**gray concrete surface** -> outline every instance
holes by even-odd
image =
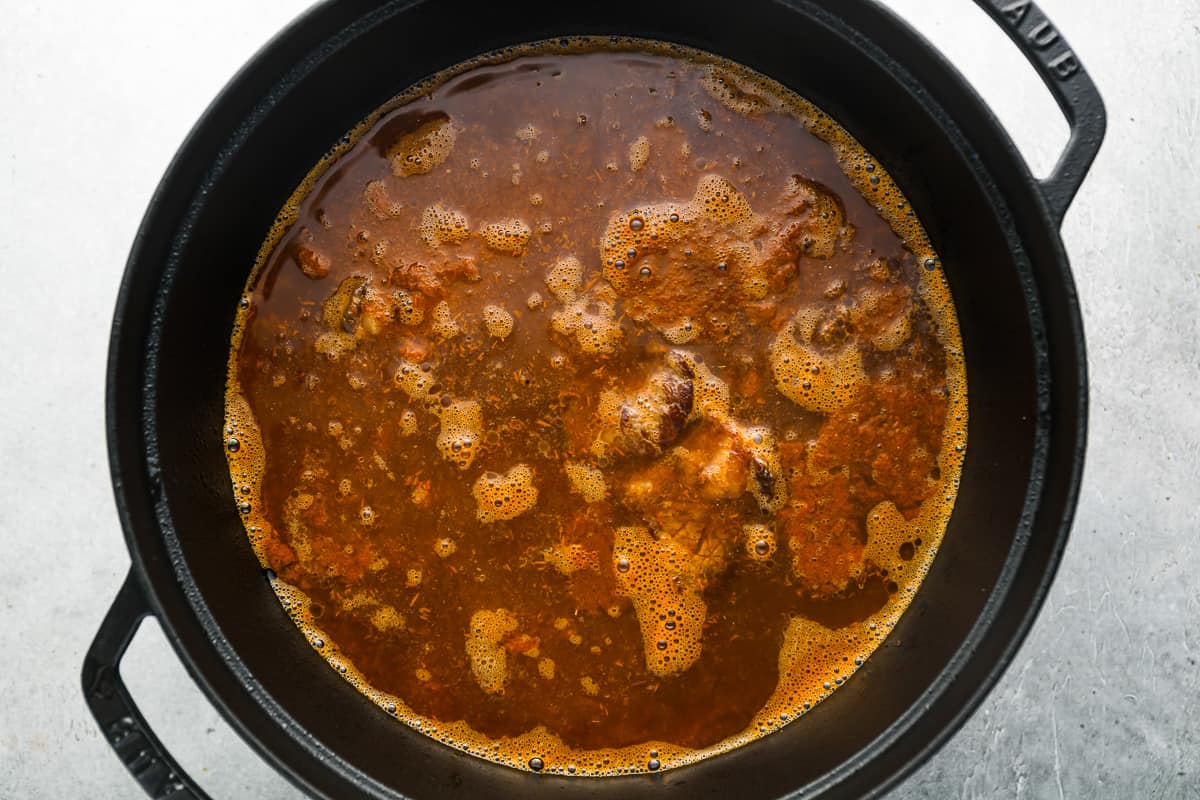
[[[1192,0],[1160,0],[1134,5],[1075,0],[1044,0],[1043,6],[1071,40],[1101,87],[1111,112],[1107,145],[1064,226],[1089,333],[1092,411],[1088,468],[1074,534],[1047,606],[1013,666],[988,701],[946,748],[894,792],[892,797],[1200,798],[1200,652],[1197,530],[1200,468],[1200,315],[1200,209],[1194,148],[1200,121],[1200,10]],[[5,2],[0,29],[0,334],[4,371],[0,381],[0,632],[0,798],[137,797],[135,787],[99,736],[76,688],[81,654],[128,566],[105,470],[102,400],[106,336],[122,264],[141,214],[174,149],[210,98],[255,48],[302,8],[305,1],[172,3],[131,0],[121,4]],[[247,749],[193,686],[153,623],[144,627],[125,662],[125,673],[149,717],[192,774],[218,798],[291,798],[296,793]],[[1065,124],[1009,43],[966,0],[886,0],[945,50],[991,102],[1033,164],[1046,171],[1065,139]]]

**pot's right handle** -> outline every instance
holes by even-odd
[[[107,741],[145,792],[156,800],[209,800],[208,796],[186,774],[147,724],[120,676],[119,664],[141,621],[152,612],[135,572],[131,569],[102,623],[85,657],[81,678],[85,698]]]
[[[1063,36],[1032,0],[976,0],[982,9],[998,23],[1021,50],[1057,101],[1070,126],[1070,137],[1065,150],[1049,177],[1041,181],[1042,191],[1051,212],[1059,226],[1100,148],[1106,128],[1105,108],[1096,86]]]

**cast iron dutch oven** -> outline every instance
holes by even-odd
[[[1047,592],[1067,539],[1083,465],[1087,387],[1081,317],[1058,227],[1101,143],[1106,119],[1099,94],[1068,43],[1029,0],[978,0],[1038,70],[1071,124],[1071,140],[1049,179],[1037,181],[984,103],[936,51],[896,17],[870,0],[784,0],[606,3],[337,0],[312,9],[265,47],[230,83],[191,132],[160,184],[133,244],[115,313],[108,364],[107,425],[112,478],[133,566],[86,657],[82,681],[87,701],[110,743],[144,789],[156,798],[205,798],[149,729],[120,679],[119,662],[141,619],[153,613],[194,679],[235,728],[275,767],[312,796],[344,798],[449,797],[676,798],[858,797],[882,792],[930,756],[967,718],[1011,661]],[[233,313],[257,249],[285,199],[313,164],[368,112],[421,78],[482,52],[517,43],[575,33],[632,35],[683,43],[739,61],[782,82],[830,113],[878,157],[906,193],[942,257],[961,321],[971,406],[968,449],[958,501],[941,551],[910,609],[858,676],[796,723],[736,751],[662,774],[579,780],[510,770],[444,747],[383,714],[326,665],[285,616],[248,544],[231,495],[221,433],[226,360]]]

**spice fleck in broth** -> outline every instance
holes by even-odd
[[[937,257],[891,178],[840,126],[808,103],[753,72],[702,53],[642,41],[571,39],[491,55],[438,76],[372,114],[295,192],[263,247],[240,307],[229,365],[226,436],[233,487],[250,539],[286,610],[321,656],[386,712],[453,747],[514,767],[576,776],[666,769],[739,746],[792,722],[849,678],[886,636],[925,575],[952,509],[965,444],[966,390],[956,317]]]

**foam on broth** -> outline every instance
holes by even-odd
[[[323,359],[345,366],[347,386],[388,404],[396,442],[415,442],[462,477],[455,487],[485,529],[532,519],[552,491],[596,513],[614,502],[617,457],[603,430],[551,476],[542,465],[506,460],[504,469],[483,466],[506,446],[485,402],[447,390],[445,370],[430,365],[440,348],[515,347],[537,330],[552,371],[607,363],[633,340],[658,342],[645,353],[689,352],[741,337],[737,313],[693,313],[652,282],[686,255],[689,225],[707,232],[695,240],[724,247],[706,284],[728,283],[729,298],[753,305],[772,291],[753,245],[769,212],[756,187],[735,182],[756,161],[752,141],[732,141],[717,164],[696,166],[702,138],[721,135],[733,117],[755,121],[770,138],[805,130],[824,142],[849,185],[904,245],[912,296],[944,370],[944,421],[925,498],[880,499],[865,516],[866,540],[847,554],[821,549],[821,559],[871,565],[845,585],[882,586],[878,608],[860,618],[820,606],[827,576],[804,561],[811,555],[782,534],[778,507],[804,502],[790,486],[821,498],[821,487],[847,477],[824,467],[818,444],[770,473],[783,482],[743,495],[730,546],[747,564],[774,565],[776,579],[808,593],[778,632],[772,689],[739,731],[694,746],[664,737],[606,745],[561,736],[552,720],[499,734],[479,730],[464,718],[442,719],[373,684],[357,663],[328,630],[329,604],[272,572],[271,584],[288,614],[317,652],[386,714],[456,749],[514,768],[572,775],[602,776],[669,769],[736,748],[797,720],[850,677],[896,625],[931,565],[953,507],[966,443],[967,401],[961,342],[954,307],[939,261],[911,208],[884,168],[829,116],[780,85],[741,66],[695,50],[640,40],[578,37],[490,53],[424,81],[372,113],[315,167],[284,205],[257,258],[234,326],[227,382],[225,441],[234,493],[250,541],[264,568],[288,559],[315,564],[325,543],[312,514],[327,498],[303,487],[319,484],[342,501],[363,545],[344,555],[366,588],[343,592],[338,613],[368,619],[379,637],[410,636],[424,612],[420,594],[431,580],[446,590],[439,565],[467,571],[475,531],[434,523],[426,560],[407,568],[370,549],[371,536],[398,524],[350,478],[301,480],[290,490],[268,484],[274,465],[239,362],[247,332],[265,312],[284,248],[297,246],[297,226],[346,226],[319,208],[340,168],[370,155],[398,118],[419,114],[384,150],[392,172],[362,186],[363,207],[379,229],[412,214],[411,239],[433,249],[479,242],[473,265],[482,291],[458,307],[405,287],[394,299],[385,323],[423,332],[418,343],[399,341],[379,377],[357,362],[372,296],[361,289],[405,242],[357,232],[359,256],[302,249],[291,267],[318,281],[347,276],[280,329],[281,347],[309,340],[282,330],[309,330],[323,314],[330,319],[310,344]],[[454,632],[484,696],[502,704],[515,679],[540,681],[545,690],[613,702],[627,687],[606,685],[602,669],[575,676],[549,649],[622,650],[604,641],[604,624],[639,631],[643,664],[625,666],[650,681],[668,682],[704,661],[709,578],[696,569],[693,588],[679,588],[672,560],[697,558],[674,537],[612,518],[606,548],[544,542],[506,578],[553,572],[561,579],[611,568],[613,604],[594,613],[557,616],[532,637],[521,629],[532,612],[496,604],[465,609],[471,623]],[[519,141],[522,158],[498,164],[477,131],[438,110],[437,98],[497,79],[495,69],[517,64],[550,80],[604,54],[657,78],[668,64],[704,90],[687,114],[657,116],[635,131],[611,128],[612,146],[592,175],[573,174],[571,156],[544,145],[550,117],[489,135]],[[874,379],[859,350],[888,354],[915,335],[897,323],[873,333],[872,344],[819,345],[824,317],[804,306],[792,309],[759,349],[762,394],[777,392],[818,426],[850,406]],[[765,437],[735,409],[734,392],[713,359],[686,356],[656,376],[629,367],[624,381],[654,402],[673,369],[693,386],[681,444],[651,450],[679,476],[691,475],[688,459],[714,441],[746,458]],[[564,240],[572,209],[555,207],[555,182],[537,171],[555,164],[579,181],[652,172],[673,162],[701,175],[637,191],[624,206],[607,208],[592,241]],[[339,450],[373,465],[372,479],[427,521],[442,487],[395,471],[388,452],[363,445],[371,433],[335,420],[295,420],[321,428]],[[453,188],[499,178],[527,198],[522,207],[478,215]],[[827,231],[816,231],[810,248],[834,247],[855,234],[830,206]],[[415,207],[400,181],[446,180],[440,201]],[[553,113],[580,128],[625,121],[591,110],[555,107]],[[760,461],[799,451],[797,442],[767,428]],[[601,392],[589,409],[621,430],[622,401]],[[847,306],[846,319],[873,319],[874,309],[902,292],[881,299],[868,293]],[[282,371],[255,379],[311,392],[305,377]],[[414,670],[423,688],[445,680],[431,662]],[[353,331],[340,324],[352,302],[362,308]],[[504,269],[537,275],[535,281],[503,277]],[[413,603],[405,608],[393,597],[402,585]],[[519,283],[520,296],[489,288]],[[802,180],[789,191],[813,192]]]

